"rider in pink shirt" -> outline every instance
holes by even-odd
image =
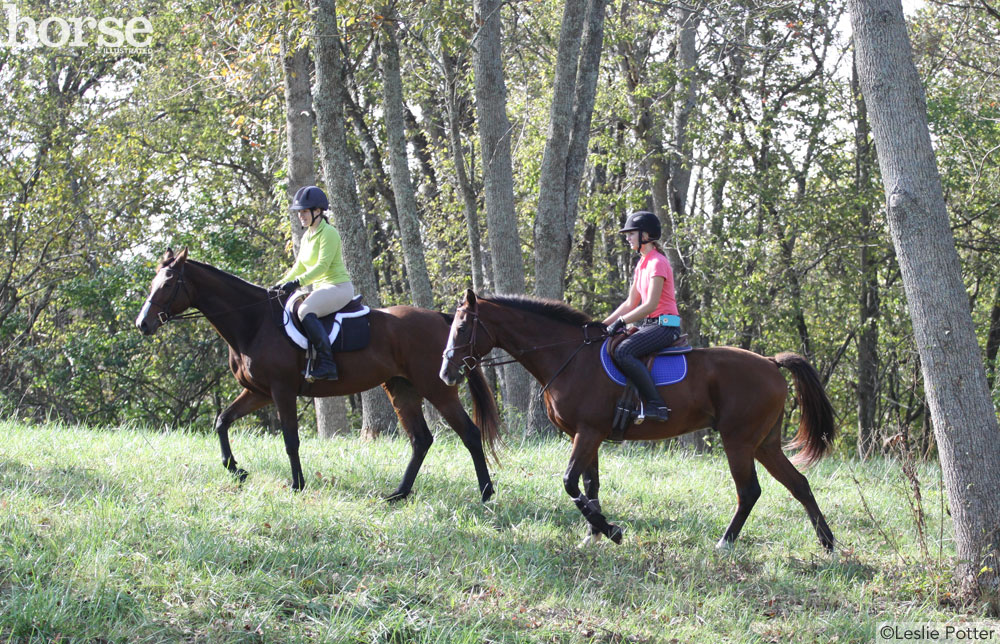
[[[639,358],[655,352],[674,343],[680,336],[680,321],[676,302],[672,269],[670,263],[657,244],[662,226],[654,213],[643,211],[631,213],[620,232],[625,234],[630,247],[640,253],[641,258],[636,267],[628,298],[603,321],[611,335],[623,331],[628,323],[640,324],[640,329],[617,346],[614,358],[621,371],[632,381],[643,400],[643,407],[639,417],[666,422],[670,411],[662,399],[645,365]]]

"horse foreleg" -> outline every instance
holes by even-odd
[[[564,477],[564,485],[565,489],[590,525],[592,530],[607,536],[616,543],[621,542],[623,532],[621,528],[607,522],[596,499],[591,499],[580,490],[579,481],[581,474],[594,463],[596,464],[596,455],[601,440],[596,432],[592,430],[578,430],[574,438],[570,461]]]
[[[436,406],[450,427],[458,434],[472,459],[477,478],[478,487],[482,502],[488,501],[494,493],[494,487],[488,467],[483,449],[482,437],[479,429],[465,411],[457,398],[444,405]]]
[[[598,459],[596,452],[591,463],[583,472],[584,492],[599,512],[601,508],[598,498],[600,484],[599,480]],[[586,537],[580,545],[585,546],[598,541],[602,535],[600,532],[596,531],[593,525],[588,522]]]
[[[243,483],[248,474],[244,469],[238,467],[232,452],[229,439],[229,428],[233,422],[271,402],[270,398],[248,390],[244,389],[234,401],[216,417],[215,428],[219,439],[224,467],[234,475]]]
[[[289,458],[292,473],[291,486],[293,490],[298,491],[304,489],[305,483],[299,456],[299,443],[296,398],[296,394],[292,391],[276,390],[272,388],[272,397],[276,406],[286,452]]]

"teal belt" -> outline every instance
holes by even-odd
[[[681,327],[681,318],[677,315],[661,315],[657,317],[649,317],[644,320],[649,324],[655,323],[660,326],[671,327]]]

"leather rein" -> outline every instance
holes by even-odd
[[[465,313],[466,317],[472,320],[472,331],[468,342],[451,349],[451,356],[447,349],[442,355],[449,365],[458,367],[460,375],[480,367],[491,367],[518,362],[521,356],[531,352],[575,342],[577,340],[568,340],[521,349],[515,349],[509,353],[517,356],[505,360],[498,358],[487,358],[475,355],[475,350],[477,330],[481,327],[490,339],[492,346],[498,345],[496,339],[479,317],[478,312],[461,307],[456,311]],[[603,326],[598,336],[591,336],[589,332],[593,324],[586,324],[581,327],[583,331],[583,341],[570,355],[557,370],[540,391],[541,396],[583,348],[608,337],[607,333]],[[468,354],[462,359],[460,364],[455,363],[454,354],[457,349],[468,349]]]

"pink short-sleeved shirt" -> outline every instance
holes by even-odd
[[[672,268],[668,259],[661,253],[653,249],[644,256],[636,266],[634,276],[634,283],[643,303],[645,305],[650,282],[654,276],[660,276],[664,278],[664,282],[658,306],[654,310],[648,317],[655,317],[661,315],[679,315],[675,295],[675,289]]]

